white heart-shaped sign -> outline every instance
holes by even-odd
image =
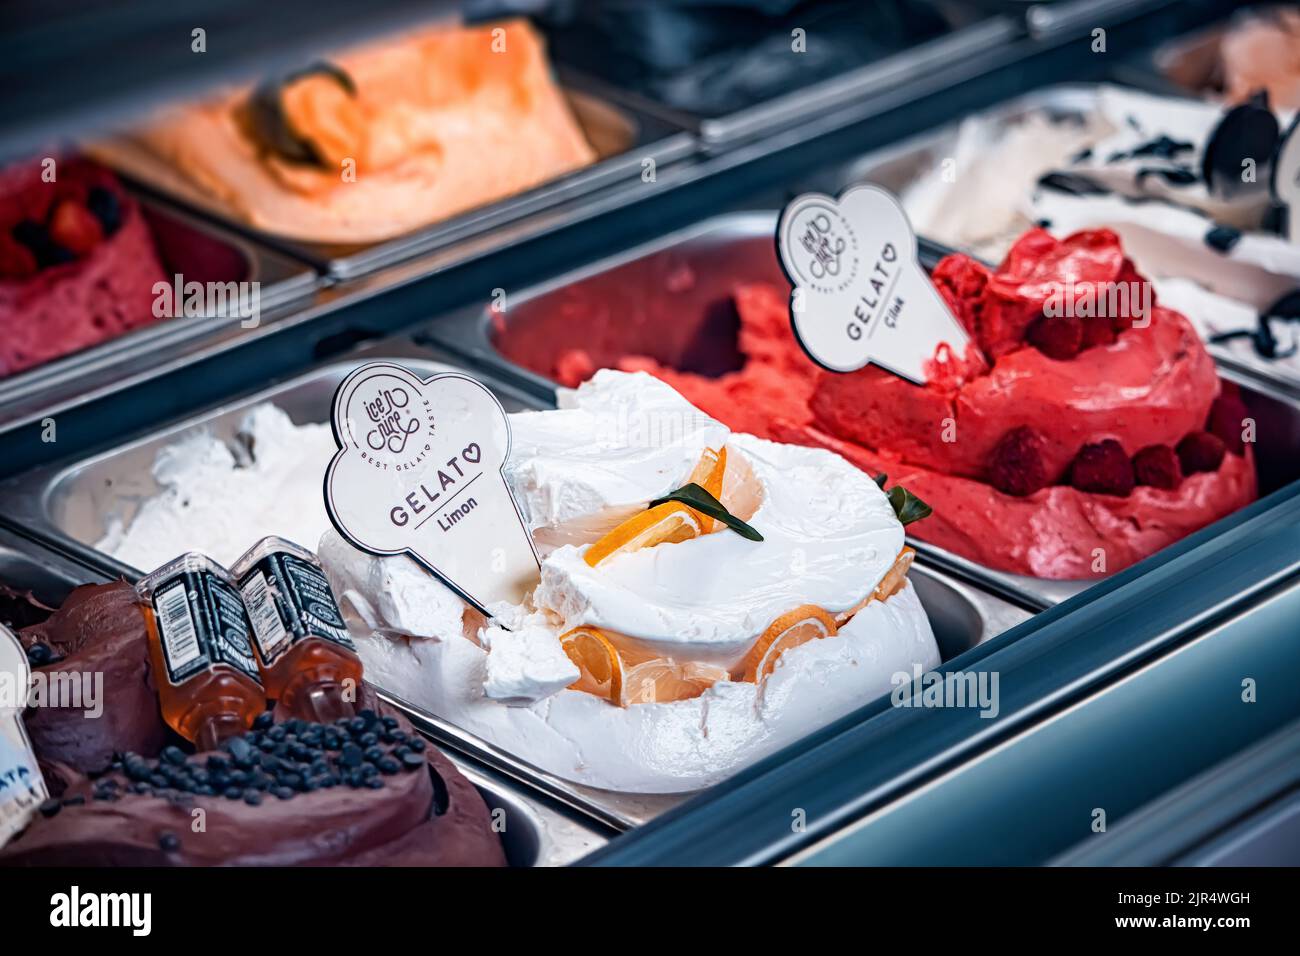
[[[778,223],[777,242],[783,266],[792,284],[791,315],[796,336],[811,359],[831,371],[851,372],[872,362],[919,385],[929,381],[939,364],[965,359],[971,339],[952,315],[917,260],[917,239],[897,198],[879,187],[859,184],[837,198],[815,193],[801,195],[787,206]]]
[[[24,827],[49,794],[21,719],[29,694],[31,672],[26,654],[17,638],[4,625],[0,624],[0,847]]]
[[[408,554],[485,614],[490,603],[503,600],[519,604],[539,576],[539,562],[528,530],[502,474],[511,446],[509,422],[499,401],[484,385],[469,376],[448,372],[425,381],[406,368],[380,361],[357,368],[340,385],[335,396],[332,421],[338,450],[325,473],[325,498],[328,514],[340,534],[361,550],[378,555]]]

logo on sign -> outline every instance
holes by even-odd
[[[386,450],[396,455],[402,454],[409,438],[421,429],[421,422],[409,408],[411,399],[408,390],[399,386],[390,388],[382,388],[374,398],[364,402],[365,412],[374,427],[368,430],[365,437],[368,447],[374,451]],[[434,426],[430,421],[430,430]]]
[[[797,274],[800,285],[821,292],[841,291],[851,286],[857,275],[859,267],[857,236],[851,225],[840,215],[838,210],[824,204],[814,202],[800,208],[790,219],[787,232],[791,249],[790,264]]]

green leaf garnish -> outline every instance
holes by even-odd
[[[933,513],[933,509],[923,501],[901,486],[896,485],[885,493],[900,523],[905,526],[913,522],[926,518]],[[876,484],[884,491],[887,478],[887,474],[881,473],[873,477]]]
[[[731,514],[723,504],[699,484],[692,482],[664,496],[649,503],[650,508],[672,501],[679,502],[723,523],[746,539],[756,541],[764,540],[762,535],[750,525]]]

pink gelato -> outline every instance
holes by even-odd
[[[165,279],[150,232],[139,209],[109,172],[82,160],[66,159],[56,162],[54,182],[45,182],[42,164],[28,163],[0,170],[0,377],[17,373],[157,321],[153,313],[154,284]]]

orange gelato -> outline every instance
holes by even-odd
[[[525,21],[517,20],[471,28],[441,25],[401,39],[359,48],[276,81],[233,91],[213,100],[168,111],[131,139],[227,214],[261,230],[305,241],[355,243],[385,240],[535,186],[591,163],[595,156],[551,74],[542,40]]]

